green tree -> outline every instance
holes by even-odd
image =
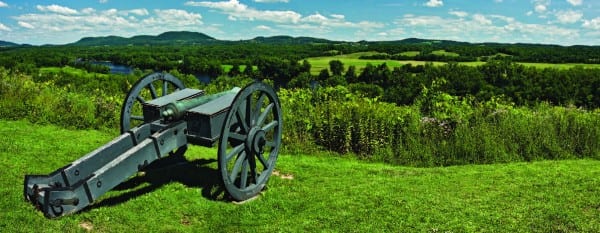
[[[341,76],[344,70],[344,66],[342,62],[338,60],[331,60],[329,63],[330,68],[332,75],[334,75]]]
[[[238,64],[234,64],[230,70],[229,69],[228,76],[233,77],[239,76],[241,74],[240,67]]]
[[[356,73],[356,67],[353,65],[352,65],[348,67],[348,69],[345,74],[345,78],[348,84],[349,83],[357,83],[358,81],[358,77]]]
[[[325,82],[328,78],[329,80],[330,75],[328,70],[326,69],[322,69],[319,74],[318,77],[318,81],[321,82]]]

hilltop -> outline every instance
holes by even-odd
[[[205,34],[196,32],[179,31],[181,32],[166,32],[156,36],[146,35],[139,35],[128,38],[117,36],[91,37],[85,37],[74,43],[69,45],[86,46],[120,45],[151,45],[162,44],[166,45],[181,44],[206,44],[216,42],[216,39]]]
[[[18,46],[18,44],[12,42],[4,41],[0,40],[0,47],[11,47]]]

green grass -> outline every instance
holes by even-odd
[[[233,65],[229,64],[223,64],[225,65],[221,65],[221,67],[225,73],[227,73],[232,69]],[[243,72],[245,70],[246,66],[247,65],[239,65],[240,71]],[[257,66],[253,66],[253,70],[258,70]]]
[[[63,66],[65,67],[41,67],[39,71],[44,74],[49,73],[55,74],[64,73],[71,74],[69,75],[76,76],[86,78],[99,76],[100,77],[105,77],[109,75],[107,74],[93,73],[88,72],[85,70],[73,67],[67,66]]]
[[[340,60],[344,65],[345,69],[352,65],[356,66],[357,70],[360,71],[369,63],[373,65],[378,65],[384,63],[393,70],[393,67],[399,67],[407,64],[411,64],[414,66],[419,65],[423,65],[427,63],[431,63],[436,66],[448,64],[445,62],[432,62],[408,60],[401,61],[393,60],[385,60],[375,59],[371,60],[359,59],[359,57],[365,55],[367,56],[377,54],[377,52],[363,52],[359,53],[355,53],[342,55],[319,57],[313,57],[305,59],[312,65],[311,70],[311,74],[318,75],[321,70],[329,68],[329,62],[332,60]],[[546,68],[569,69],[577,66],[581,66],[587,68],[600,69],[600,64],[569,63],[563,64],[539,63],[518,63],[527,66],[532,66],[538,68]],[[433,54],[451,56],[458,56],[458,53],[447,52],[443,50],[433,51]],[[459,64],[470,66],[479,66],[485,64],[485,62],[477,61],[475,62],[459,62]],[[408,54],[413,52],[404,52]]]
[[[460,54],[452,52],[448,52],[444,50],[435,50],[437,51],[433,51],[431,54],[435,55],[442,56],[457,57],[461,55]]]
[[[355,66],[358,71],[362,70],[369,62],[373,65],[379,65],[385,62],[387,66],[391,68],[396,67],[400,67],[406,64],[410,63],[414,65],[423,64],[423,65],[427,62],[413,61],[407,61],[385,60],[371,60],[359,59],[358,56],[350,55],[337,55],[339,56],[323,57],[314,57],[306,59],[311,65],[311,74],[317,75],[321,70],[325,69],[329,69],[329,62],[332,60],[340,60],[344,65],[345,70],[350,66]]]
[[[276,168],[280,173],[294,177],[272,176],[268,189],[258,199],[241,205],[233,204],[213,195],[219,188],[215,149],[192,146],[186,154],[189,163],[140,174],[125,183],[120,190],[112,190],[90,208],[80,213],[50,221],[22,198],[23,175],[28,174],[46,174],[74,160],[115,137],[105,132],[67,130],[53,126],[42,126],[20,121],[0,121],[0,135],[5,136],[0,142],[0,191],[3,210],[0,214],[0,229],[4,232],[80,232],[92,227],[94,232],[271,232],[279,231],[288,232],[512,232],[600,232],[600,160],[571,160],[489,165],[477,165],[431,168],[412,168],[362,162],[350,158],[327,155],[281,155]]]
[[[406,51],[408,52],[403,52],[398,55],[413,57],[414,57],[420,54],[422,52],[418,51]]]

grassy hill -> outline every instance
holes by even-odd
[[[0,212],[0,230],[7,232],[79,232],[89,230],[93,232],[125,232],[134,229],[138,232],[306,232],[530,232],[600,232],[600,160],[573,160],[428,168],[416,168],[367,163],[348,158],[326,155],[281,155],[267,190],[257,199],[240,205],[224,200],[219,188],[215,149],[192,146],[185,156],[188,161],[139,174],[110,192],[89,208],[80,213],[50,221],[22,198],[23,175],[28,174],[46,174],[76,159],[115,137],[104,132],[67,130],[53,126],[42,126],[20,121],[0,121],[0,135],[11,135],[0,140],[0,193],[5,211]]]
[[[108,45],[112,46],[127,45],[191,45],[200,44],[204,45],[209,44],[237,44],[241,43],[284,44],[288,45],[293,44],[327,44],[336,43],[336,42],[324,39],[308,37],[275,36],[269,37],[258,37],[248,40],[237,41],[219,40],[202,33],[197,32],[179,31],[169,31],[156,36],[148,35],[140,35],[127,38],[116,36],[92,37],[86,37],[70,45],[83,46],[104,46]]]
[[[18,44],[12,42],[4,41],[0,40],[0,47],[9,47],[18,46]]]
[[[159,44],[167,45],[188,44],[205,44],[217,41],[214,38],[202,33],[181,31],[182,32],[166,32],[156,36],[144,35],[140,35],[129,38],[127,38],[116,36],[94,37],[86,37],[70,45],[85,46],[92,46],[115,45],[136,45]]]

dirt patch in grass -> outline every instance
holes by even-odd
[[[281,178],[282,179],[293,180],[294,178],[295,177],[291,174],[283,174],[279,171],[278,170],[274,170],[272,174],[273,175]]]

